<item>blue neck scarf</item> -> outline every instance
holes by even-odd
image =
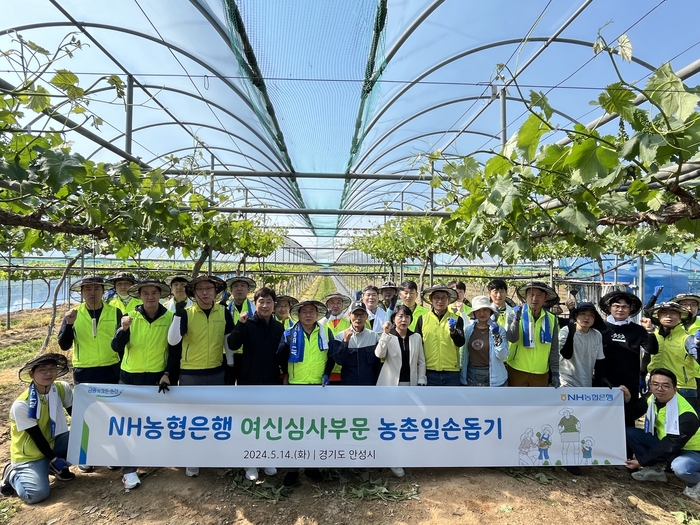
[[[38,413],[39,411],[39,405],[40,401],[38,392],[33,381],[29,387],[29,392],[28,399],[29,403],[28,418],[31,419],[38,420],[40,416]],[[51,413],[49,417],[50,430],[50,434],[51,438],[55,437],[56,428],[56,424]]]
[[[306,336],[301,324],[301,322],[297,322],[293,327],[285,331],[285,340],[291,335],[291,341],[289,342],[290,350],[289,363],[298,363],[303,361],[304,357],[304,349]],[[317,324],[318,330],[318,346],[321,351],[325,351],[328,350],[328,342],[326,337],[324,328]]]
[[[531,348],[535,347],[534,336],[534,327],[536,322],[532,317],[529,307],[526,303],[522,310],[522,318],[523,340],[525,347]],[[551,344],[552,340],[549,315],[548,317],[547,311],[541,310],[541,314],[544,318],[540,332],[540,342],[546,344]]]

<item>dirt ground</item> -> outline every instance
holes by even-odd
[[[583,467],[583,474],[576,478],[561,468],[497,469],[473,468],[408,468],[406,478],[396,480],[387,469],[372,471],[371,476],[389,479],[389,490],[417,491],[418,499],[395,501],[359,499],[351,495],[352,489],[362,488],[357,480],[344,488],[332,472],[328,474],[329,480],[319,484],[312,483],[302,475],[303,485],[292,489],[290,496],[274,502],[247,495],[233,480],[241,480],[240,472],[222,469],[202,469],[199,478],[187,478],[181,468],[148,468],[139,470],[142,486],[129,492],[122,487],[120,471],[101,468],[90,474],[77,473],[76,479],[69,482],[52,481],[52,491],[49,500],[33,506],[22,504],[18,498],[5,499],[16,506],[16,513],[6,522],[12,525],[101,524],[113,525],[130,523],[179,525],[272,524],[304,525],[319,524],[355,525],[359,523],[388,524],[537,524],[541,523],[576,524],[594,523],[619,524],[666,524],[689,523],[700,516],[700,505],[681,495],[683,484],[671,474],[668,484],[635,482],[623,467]],[[0,461],[9,462],[9,411],[11,404],[25,386],[17,380],[17,368],[0,371]],[[29,327],[23,336],[16,328],[12,333],[13,342],[44,337]],[[7,332],[0,333],[0,352],[8,345]],[[268,481],[280,487],[282,473]]]

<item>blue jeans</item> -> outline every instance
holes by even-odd
[[[460,372],[456,371],[441,371],[427,370],[426,372],[427,382],[428,386],[461,386],[460,379]]]
[[[26,503],[31,504],[35,504],[48,498],[50,493],[49,472],[49,461],[46,457],[38,460],[23,463],[11,464],[12,471],[9,475],[9,481],[19,497]],[[65,432],[56,437],[53,449],[54,453],[59,457],[65,459],[67,454],[69,432]]]
[[[678,477],[685,482],[687,486],[693,486],[700,482],[700,452],[684,450],[671,462],[671,468]],[[642,429],[631,427],[626,427],[627,439],[627,443],[637,457],[658,444],[660,440],[656,436],[646,432]]]

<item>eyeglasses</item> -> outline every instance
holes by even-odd
[[[627,310],[632,308],[630,307],[632,306],[624,304],[620,304],[614,303],[616,304],[610,304],[611,308]]]
[[[668,383],[662,383],[650,382],[650,387],[655,389],[664,391],[672,388],[673,386],[672,384]]]
[[[45,375],[52,374],[50,375],[57,374],[59,370],[59,367],[54,365],[55,366],[43,366],[37,367],[34,371],[34,373],[37,373]]]

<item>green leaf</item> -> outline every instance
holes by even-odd
[[[618,38],[618,53],[622,60],[627,62],[631,62],[632,58],[632,44],[629,38],[625,33]]]
[[[27,46],[33,51],[37,53],[42,54],[47,56],[51,53],[46,49],[31,41],[27,41]]]
[[[605,91],[601,93],[598,99],[598,104],[608,113],[612,114],[617,113],[625,120],[630,121],[634,118],[634,112],[637,108],[632,102],[636,96],[633,91],[624,86],[622,82],[616,82],[606,87]]]
[[[547,120],[551,119],[553,113],[553,109],[550,105],[546,96],[542,91],[538,91],[530,90],[530,105],[533,107],[537,107],[541,109],[544,113]]]
[[[50,106],[50,98],[48,90],[42,86],[34,86],[30,88],[32,92],[28,97],[28,102],[27,104],[29,108],[38,113],[46,109]]]
[[[564,164],[572,168],[573,174],[572,180],[577,183],[584,184],[588,184],[594,177],[605,177],[619,163],[617,153],[606,145],[600,144],[600,146],[594,138],[589,138],[580,143],[573,146],[569,155]]]
[[[54,76],[50,81],[51,84],[62,90],[66,90],[72,87],[78,86],[79,82],[78,78],[75,74],[68,70],[64,69],[59,69]]]
[[[502,218],[510,214],[513,210],[513,199],[519,197],[519,192],[512,179],[508,174],[498,176],[491,189],[488,199],[496,207],[498,216]]]
[[[553,217],[555,221],[563,231],[573,233],[581,237],[585,237],[588,230],[596,228],[596,218],[583,204],[576,206],[570,204],[560,212]]]
[[[684,121],[694,112],[700,98],[697,94],[689,92],[685,87],[680,79],[673,71],[669,63],[667,62],[654,72],[645,87],[645,93],[649,99],[659,106],[667,116],[676,115],[679,120]]]
[[[680,231],[689,233],[693,235],[697,238],[700,238],[700,219],[694,219],[684,218],[679,221],[675,223],[675,227]]]
[[[599,209],[607,216],[618,216],[626,214],[627,212],[631,210],[631,206],[623,194],[616,192],[609,192],[600,197],[598,204]]]
[[[517,146],[525,160],[530,161],[534,158],[539,145],[539,141],[542,135],[553,129],[539,117],[531,113],[528,118],[517,133]]]
[[[664,233],[652,231],[646,231],[637,237],[635,241],[635,248],[640,251],[653,250],[659,246],[666,242],[668,236]]]
[[[635,202],[645,201],[649,193],[649,188],[648,184],[640,180],[634,180],[630,185],[627,192],[633,198]]]
[[[200,209],[208,205],[206,198],[199,193],[193,192],[189,199],[189,205],[193,210]]]
[[[505,158],[499,155],[495,155],[487,161],[485,165],[484,174],[487,178],[497,175],[501,175],[507,173],[512,166],[512,162]]]

